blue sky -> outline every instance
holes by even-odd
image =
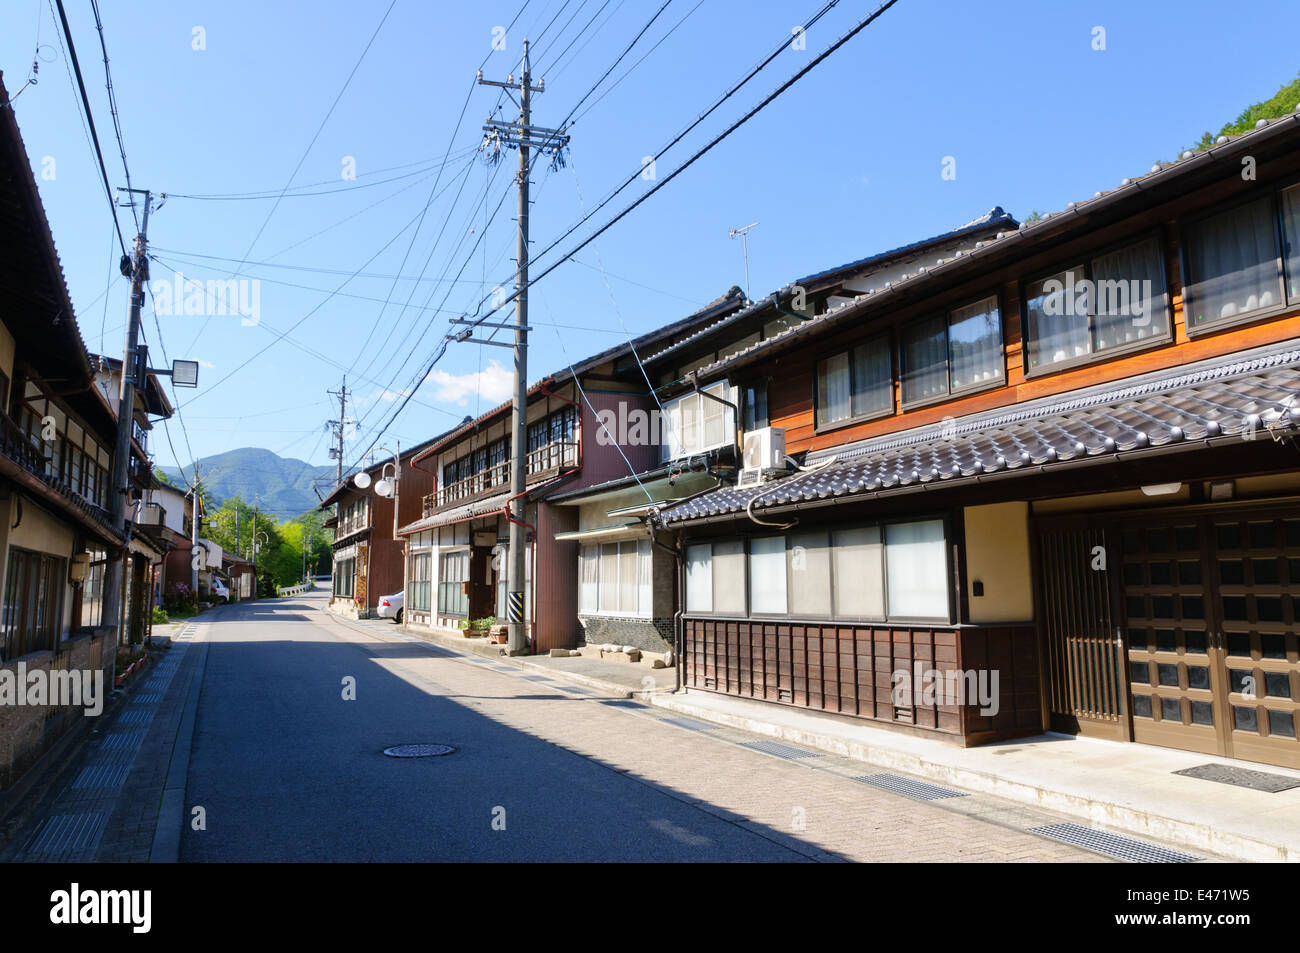
[[[165,466],[247,445],[327,464],[325,422],[346,369],[359,425],[348,461],[369,442],[446,331],[446,322],[513,278],[515,198],[506,194],[515,156],[498,171],[471,153],[499,96],[491,87],[474,88],[458,135],[450,136],[480,63],[489,79],[517,71],[522,40],[528,35],[547,91],[535,98],[534,123],[557,125],[663,3],[529,0],[501,51],[492,51],[493,28],[511,23],[522,3],[437,4],[398,0],[313,146],[306,151],[389,2],[103,2],[101,9],[132,182],[175,195],[151,220],[154,279],[258,278],[258,324],[220,315],[145,314],[144,330],[159,365],[158,328],[168,355],[203,361],[199,389],[178,392],[184,422],[168,426],[178,459],[160,430],[152,449]],[[727,230],[750,223],[750,284],[756,297],[808,273],[955,227],[999,204],[1015,215],[1056,210],[1166,159],[1297,76],[1300,5],[1198,2],[901,2],[704,158],[532,290],[530,379],[683,315],[745,280],[741,244]],[[577,113],[568,168],[535,168],[532,228],[534,256],[713,102],[819,4],[671,0],[639,44]],[[107,204],[76,104],[48,0],[7,0],[0,61],[11,94],[24,84],[38,40],[42,47],[39,82],[14,103],[85,337],[91,350],[121,355],[127,296]],[[454,344],[380,442],[413,444],[507,398],[510,355],[506,349]],[[859,21],[875,4],[844,1],[807,34],[807,50],[790,49],[656,164],[658,180]],[[89,2],[69,0],[67,8],[113,186],[125,184],[105,94],[102,58]],[[179,194],[278,193],[290,181],[296,190],[329,193],[272,200],[188,200]],[[450,144],[451,155],[418,233],[413,228]],[[596,222],[655,184],[639,178]],[[673,33],[602,98],[598,98],[671,29]],[[1105,29],[1105,50],[1093,50],[1094,27]],[[947,156],[955,159],[956,179],[940,176]]]

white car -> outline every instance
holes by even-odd
[[[403,619],[404,592],[399,592],[393,595],[380,597],[376,615],[380,618],[393,618],[396,623],[400,624]]]
[[[229,590],[221,580],[217,579],[213,579],[211,587],[211,594],[215,601],[221,604],[225,604],[229,602],[230,594]]]

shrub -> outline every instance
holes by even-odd
[[[167,611],[160,606],[155,606],[152,611],[152,621],[154,625],[163,624],[167,624],[170,620]]]

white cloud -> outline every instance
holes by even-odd
[[[493,360],[483,371],[458,375],[435,369],[429,375],[427,379],[436,389],[434,396],[437,400],[455,403],[461,406],[467,406],[470,397],[476,395],[493,404],[500,403],[509,398],[513,390],[513,373]]]

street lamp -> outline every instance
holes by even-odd
[[[374,492],[379,496],[393,500],[393,540],[399,540],[397,530],[399,525],[398,512],[400,501],[400,441],[395,452],[384,446],[377,448],[393,455],[392,461],[386,461],[381,469],[380,479],[374,483]],[[367,471],[362,470],[353,477],[353,482],[356,487],[363,490],[371,487],[371,477]],[[392,467],[391,476],[388,470]]]

